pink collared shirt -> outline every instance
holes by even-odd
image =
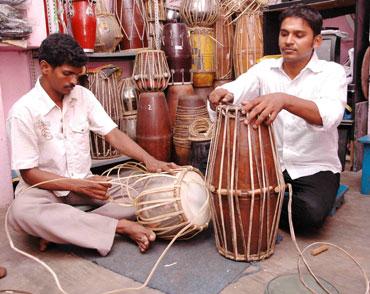
[[[278,152],[282,169],[286,169],[291,177],[293,179],[314,174],[321,171],[331,171],[336,173],[341,171],[341,165],[338,155],[338,133],[337,128],[342,119],[347,99],[347,90],[346,75],[342,66],[336,63],[319,60],[315,52],[310,61],[297,77],[292,80],[282,69],[283,58],[264,60],[250,68],[247,72],[239,76],[236,80],[221,86],[234,94],[234,104],[239,104],[244,100],[271,93],[282,92],[312,101],[317,105],[323,122],[323,126],[316,126],[308,123],[303,119],[285,110],[281,111],[274,122]],[[214,116],[214,112],[210,109],[210,114]]]
[[[15,103],[8,114],[7,128],[11,146],[11,166],[13,170],[27,169],[37,167],[41,170],[53,173],[62,176],[72,178],[84,178],[91,174],[90,170],[91,164],[89,130],[104,136],[117,126],[104,110],[102,106],[91,91],[81,86],[76,86],[69,95],[65,96],[63,100],[63,108],[61,109],[55,104],[42,87],[38,79],[34,88]],[[58,191],[57,196],[67,195],[69,191]]]

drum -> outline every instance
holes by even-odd
[[[172,239],[178,234],[180,239],[189,239],[208,227],[210,219],[209,198],[209,194],[205,186],[204,178],[199,171],[191,167],[183,167],[173,172],[169,173],[149,173],[143,170],[141,172],[135,169],[133,176],[120,179],[120,181],[126,184],[127,182],[133,192],[134,205],[136,212],[138,222],[144,226],[154,231],[159,238],[166,239]]]
[[[137,93],[135,87],[135,85],[131,77],[129,78],[121,79],[118,84],[118,92],[120,96],[122,102],[123,108],[123,115],[126,116],[136,115],[137,111],[137,99],[138,101]]]
[[[193,82],[194,87],[212,87],[215,75],[215,52],[216,48],[215,37],[215,33],[214,29],[208,28],[195,28],[190,30],[190,41],[192,48],[192,60]]]
[[[123,109],[118,90],[118,82],[120,78],[121,72],[119,68],[112,65],[106,65],[93,69],[88,69],[87,73],[88,77],[88,88],[92,91],[107,113],[120,128],[120,122],[123,115]],[[107,143],[102,136],[91,132],[90,135],[90,139],[91,155],[93,159],[107,159],[120,156],[119,152]]]
[[[77,41],[84,51],[89,53],[94,52],[94,46],[96,38],[96,26],[95,5],[93,0],[72,0],[72,11],[69,11],[70,18],[73,36],[76,41]]]
[[[205,101],[197,96],[198,95],[184,95],[179,97],[178,104],[176,112],[176,119],[175,123],[173,140],[175,148],[175,162],[182,165],[190,164],[190,151],[191,143],[189,139],[189,127],[194,120],[201,118],[209,118],[208,112]]]
[[[165,18],[166,18],[165,22],[168,23],[173,23],[180,22],[181,17],[180,13],[179,8],[178,8],[174,6],[168,5],[166,2],[165,7]]]
[[[146,30],[147,24],[145,7],[143,1],[144,0],[113,0],[114,10],[117,14],[120,25],[123,32],[123,37],[122,41],[120,45],[122,49],[129,49],[144,48],[148,46],[147,34]]]
[[[97,26],[96,33],[95,52],[114,52],[117,46],[121,41],[123,36],[121,32],[121,29],[117,20],[114,14],[110,13],[106,8],[104,0],[97,0],[96,8]]]
[[[183,0],[181,4],[180,11],[182,18],[189,27],[212,27],[216,21],[217,17],[219,13],[219,0]]]
[[[186,95],[190,95],[194,94],[194,90],[192,85],[193,84],[190,83],[186,84],[180,84],[172,85],[170,84],[167,89],[166,100],[167,98],[167,103],[169,111],[171,126],[173,128],[174,128],[176,119],[176,113],[179,97]]]
[[[204,118],[200,118],[195,120],[189,127],[189,139],[191,143],[190,161],[192,166],[200,170],[204,174],[206,173],[206,169],[208,161],[208,157],[210,146],[210,142],[212,138],[213,134],[213,130],[214,130],[212,122],[208,119]]]
[[[130,115],[122,117],[120,123],[120,129],[132,139],[135,141],[136,141],[136,130],[137,120],[137,116],[135,113],[134,115]]]
[[[217,111],[217,118],[214,136],[211,143],[206,179],[207,188],[211,191],[211,209],[215,232],[216,245],[220,254],[230,259],[247,261],[260,260],[268,257],[273,254],[276,238],[285,186],[277,157],[277,153],[271,127],[261,124],[256,130],[250,125],[244,125],[245,114],[243,115],[239,106],[218,106]]]
[[[192,61],[191,48],[186,25],[183,23],[168,23],[164,25],[163,32],[163,46],[171,73],[170,83],[183,83],[192,82],[192,77],[191,73]]]
[[[154,22],[156,21],[155,14],[155,0],[145,0],[145,5],[147,16],[147,20],[150,22]],[[158,20],[161,21],[165,21],[166,19],[165,13],[164,0],[157,0],[158,4]]]
[[[263,56],[263,43],[262,22],[260,14],[254,14],[252,15],[244,15],[239,18],[236,22],[235,35],[235,43],[233,55],[234,61],[234,69],[235,77],[237,77],[248,70],[252,66],[257,62],[257,60]]]
[[[136,55],[134,64],[133,73],[132,77],[135,83],[136,89],[142,92],[157,91],[163,91],[167,87],[170,77],[170,73],[167,61],[165,55],[164,51],[158,50],[141,50]]]
[[[218,18],[215,25],[215,33],[217,42],[216,45],[215,57],[216,61],[215,68],[215,80],[229,80],[233,78],[232,63],[232,51],[234,39],[234,29],[233,24],[230,24],[231,18],[229,20],[225,17],[225,13],[221,10]]]
[[[225,12],[227,18],[231,17],[234,13],[236,13],[240,15],[251,15],[256,13],[260,11],[264,6],[269,5],[269,0],[223,0],[221,3],[222,8]],[[235,20],[238,18],[236,16]]]
[[[137,117],[136,139],[140,146],[157,159],[165,161],[169,161],[171,153],[171,128],[167,104],[163,92],[145,92],[139,94],[139,101]]]

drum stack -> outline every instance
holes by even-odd
[[[216,22],[215,27],[216,41],[217,39],[216,50],[216,70],[215,75],[214,88],[223,84],[229,82],[233,80],[233,62],[232,58],[233,52],[234,32],[234,28],[231,17],[227,18],[225,11],[221,7],[220,13]]]
[[[124,50],[141,48],[145,48],[148,46],[147,31],[147,25],[146,12],[143,0],[113,0],[113,9],[117,15],[123,34],[122,40],[120,44],[120,48]]]
[[[142,146],[149,154],[160,160],[169,161],[171,152],[171,138],[172,134],[167,103],[163,92],[167,87],[170,77],[170,73],[164,51],[158,50],[141,50],[136,55],[132,77],[134,81],[136,89],[140,92],[138,105],[137,120],[136,137],[138,144]]]
[[[148,44],[149,48],[154,49],[161,50],[161,43],[163,31],[163,26],[165,19],[165,15],[164,0],[145,0],[145,5],[147,16],[148,25],[147,29],[148,39]]]
[[[120,129],[128,135],[131,139],[136,140],[136,133],[137,111],[137,107],[138,101],[137,92],[133,81],[131,77],[127,78],[121,79],[118,85],[118,91],[122,102],[123,108],[123,116],[120,123]]]
[[[95,69],[89,69],[87,73],[88,77],[88,87],[94,94],[102,105],[105,110],[115,123],[120,127],[120,123],[123,117],[123,107],[118,90],[118,84],[121,73],[119,68],[112,65],[105,65]],[[101,136],[92,132],[90,134],[90,143],[91,155],[93,159],[108,159],[120,156],[119,152],[106,142],[102,136]]]
[[[219,12],[219,0],[185,0],[182,2],[180,12],[182,17],[189,28],[190,36],[190,41],[192,48],[192,60],[193,82],[196,93],[198,88],[206,88],[206,91],[200,91],[200,95],[204,100],[212,89],[215,73],[215,54],[216,48],[215,35],[215,31],[213,27],[217,19]]]
[[[107,8],[104,0],[96,0],[96,12],[97,22],[96,33],[95,52],[113,52],[121,41],[123,36],[121,32],[121,29],[115,15],[111,13]]]
[[[222,3],[226,18],[234,16],[233,22],[236,23],[234,39],[234,44],[235,44],[233,52],[234,68],[235,77],[237,77],[248,70],[253,65],[263,56],[263,44],[262,21],[262,7],[268,3],[268,0],[223,0]]]
[[[75,39],[84,50],[86,52],[90,53],[94,51],[94,47],[96,39],[96,26],[95,3],[93,0],[66,0],[68,1],[65,6],[65,10],[68,16],[71,26],[72,34]]]

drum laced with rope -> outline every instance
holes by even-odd
[[[260,13],[265,6],[269,4],[269,0],[221,0],[221,6],[223,11],[225,11],[225,18],[229,20],[228,21],[232,22],[236,22],[241,15],[252,15],[256,13]],[[237,16],[232,18],[232,17],[235,13]]]
[[[105,65],[94,69],[88,69],[87,73],[88,77],[88,87],[94,94],[102,105],[104,109],[116,124],[120,127],[120,122],[123,117],[123,107],[118,90],[118,82],[120,78],[121,72],[119,68],[113,65]],[[101,135],[90,132],[90,145],[91,155],[93,159],[105,159],[114,158],[120,156],[120,153],[108,143],[104,139]]]
[[[134,163],[130,163],[129,165],[125,164],[116,167],[121,175],[117,179],[113,180],[112,185],[115,182],[122,185],[122,197],[126,197],[126,203],[132,203],[135,208],[138,222],[144,226],[154,231],[159,238],[166,239],[172,239],[181,231],[183,230],[178,239],[190,239],[207,228],[210,220],[209,193],[205,185],[204,178],[198,170],[190,166],[184,167],[171,171],[171,173],[164,172],[160,173],[148,173],[144,167]],[[119,199],[115,199],[118,203],[123,201]]]
[[[244,125],[245,116],[240,106],[218,106],[217,111],[217,118],[214,135],[211,144],[206,176],[206,184],[211,193],[211,208],[216,240],[216,245],[220,254],[231,259],[249,261],[260,260],[268,257],[273,254],[285,187],[284,181],[279,164],[272,130],[271,126],[259,125],[256,130],[250,125]]]

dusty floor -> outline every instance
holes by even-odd
[[[361,265],[369,277],[370,275],[370,198],[359,194],[361,173],[346,172],[342,173],[341,183],[349,185],[350,189],[345,195],[345,204],[339,208],[333,217],[329,217],[323,229],[317,234],[303,235],[297,236],[298,243],[301,248],[315,241],[331,242],[348,251]],[[17,246],[39,257],[55,270],[64,289],[69,293],[102,293],[113,289],[140,286],[140,284],[79,257],[54,250],[43,253],[38,253],[36,240],[20,234],[11,233]],[[48,294],[59,293],[51,275],[42,267],[34,261],[19,254],[11,249],[7,240],[3,224],[6,210],[2,209],[0,213],[0,264],[8,269],[8,275],[0,281],[0,290],[9,289],[15,289],[27,291],[36,294]],[[248,268],[243,277],[223,290],[221,294],[236,293],[263,293],[269,281],[280,275],[297,272],[297,253],[288,233],[280,232],[283,237],[282,242],[276,246],[274,255],[268,259]],[[307,256],[315,273],[335,286],[340,293],[365,293],[365,284],[360,269],[345,255],[340,251],[332,247],[328,251],[312,258],[308,252]],[[147,288],[138,293],[161,293],[153,289]]]

